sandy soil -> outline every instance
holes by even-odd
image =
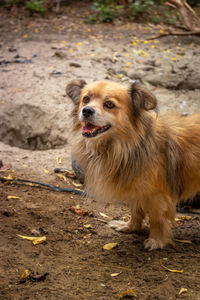
[[[139,80],[155,93],[158,99],[160,112],[177,112],[187,114],[200,110],[200,74],[199,67],[200,37],[168,37],[148,41],[153,36],[159,33],[162,28],[158,26],[116,21],[115,25],[108,24],[86,25],[82,23],[82,18],[87,9],[81,4],[78,11],[75,7],[68,6],[58,15],[52,15],[45,19],[30,18],[15,11],[11,13],[1,12],[0,17],[1,52],[0,57],[0,157],[4,164],[13,164],[10,170],[0,172],[0,177],[12,174],[17,178],[31,179],[65,187],[76,187],[78,182],[72,178],[65,181],[52,172],[55,167],[64,167],[71,168],[71,147],[73,140],[71,133],[71,118],[72,104],[65,94],[65,86],[68,81],[75,78],[83,78],[87,81],[110,79],[128,84],[134,80]],[[1,225],[0,242],[0,299],[120,299],[120,293],[132,288],[139,299],[200,299],[200,233],[200,219],[198,215],[177,220],[174,230],[175,240],[188,240],[193,243],[176,242],[176,248],[169,247],[161,251],[148,252],[143,249],[143,243],[148,233],[130,235],[118,233],[108,227],[107,222],[113,218],[128,219],[128,209],[115,204],[99,203],[92,199],[82,197],[71,194],[55,192],[42,188],[23,185],[5,185],[0,182],[0,221]],[[35,246],[29,241],[21,239],[17,234],[29,236],[46,236],[46,242]],[[70,208],[77,205],[88,211],[85,217],[72,212]],[[101,246],[111,242],[118,243],[117,247],[109,251],[103,250]],[[20,280],[25,268],[32,273],[26,280]],[[181,273],[169,272],[163,266],[177,270],[184,269]],[[179,295],[181,288],[188,290]],[[20,198],[7,198],[14,195]],[[99,213],[105,213],[108,217],[103,216]]]

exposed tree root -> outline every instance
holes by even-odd
[[[145,39],[147,40],[152,40],[167,36],[172,35],[177,36],[181,36],[196,35],[200,35],[200,29],[197,30],[184,32],[176,31],[172,31],[170,30],[166,32],[161,33],[150,38]]]

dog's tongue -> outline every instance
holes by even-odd
[[[94,125],[90,123],[87,123],[84,127],[83,125],[82,131],[85,133],[90,133],[96,131],[99,127]]]

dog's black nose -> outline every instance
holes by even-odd
[[[95,110],[91,107],[84,107],[82,110],[82,112],[83,116],[87,118],[87,117],[92,116],[95,112]]]

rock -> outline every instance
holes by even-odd
[[[128,72],[127,75],[130,79],[135,80],[142,80],[144,77],[146,73],[144,72],[146,71],[141,70],[137,71],[139,70],[135,71],[132,70]]]
[[[0,141],[5,142],[3,143],[21,148],[35,150],[44,150],[48,149],[57,148],[67,143],[67,128],[65,129],[66,123],[60,124],[61,113],[55,112],[46,112],[40,107],[34,105],[28,104],[18,104],[13,105],[4,105],[0,113]]]

